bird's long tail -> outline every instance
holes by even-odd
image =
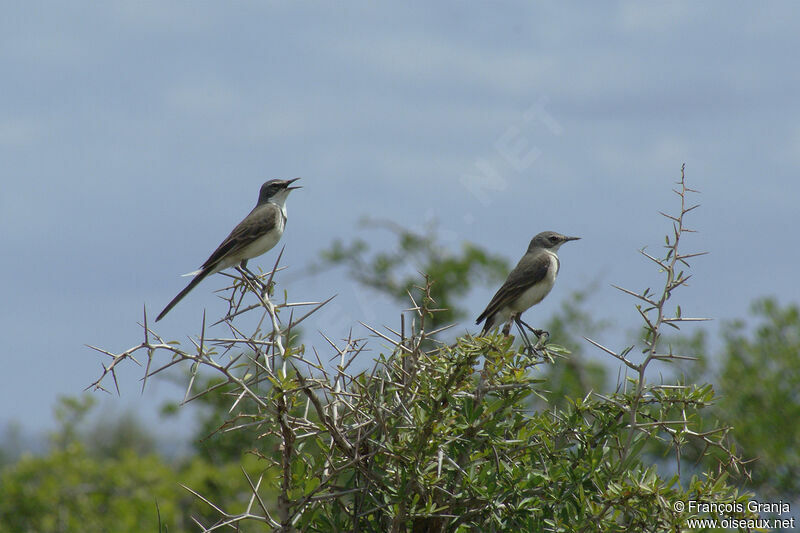
[[[174,297],[161,312],[156,319],[156,322],[160,320],[176,305],[198,284],[206,277],[214,271],[209,268],[200,271],[185,288]]]
[[[482,328],[481,335],[484,336],[491,330],[493,323],[494,319],[494,315],[484,316],[483,314],[476,320],[476,324],[480,324],[481,321],[485,319],[485,321]]]

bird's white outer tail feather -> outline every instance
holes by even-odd
[[[202,270],[203,269],[199,269],[188,273],[182,274],[181,277],[193,277],[199,274]]]

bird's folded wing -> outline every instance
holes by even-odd
[[[505,282],[495,294],[486,308],[477,319],[476,324],[488,318],[511,303],[529,288],[544,279],[547,274],[550,263],[550,258],[543,254],[531,259],[524,256],[510,274]]]
[[[201,270],[212,268],[224,257],[235,254],[254,242],[277,226],[279,218],[281,216],[280,208],[270,203],[267,203],[256,207],[236,226],[228,236],[202,265]]]

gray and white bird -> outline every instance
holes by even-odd
[[[507,335],[511,320],[515,320],[521,329],[521,314],[525,311],[545,298],[553,287],[560,267],[560,262],[556,252],[563,243],[580,238],[567,236],[551,231],[545,231],[537,235],[532,239],[526,252],[487,306],[477,319],[476,325],[485,320],[482,332],[484,335],[498,325],[509,325],[503,330]]]
[[[287,219],[286,201],[290,192],[301,187],[290,185],[300,178],[287,180],[275,179],[266,182],[261,186],[257,204],[252,210],[231,232],[198,270],[189,274],[195,277],[164,309],[155,320],[161,319],[198,284],[209,275],[239,264],[244,269],[248,260],[264,254],[275,246],[282,236]]]

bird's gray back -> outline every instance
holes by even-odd
[[[253,244],[258,238],[263,236],[278,226],[281,234],[285,222],[280,207],[269,202],[256,206],[231,232],[226,238],[204,263],[202,268],[213,268],[216,272],[236,263],[219,268],[215,263],[219,262],[222,258],[235,256],[246,248]]]

